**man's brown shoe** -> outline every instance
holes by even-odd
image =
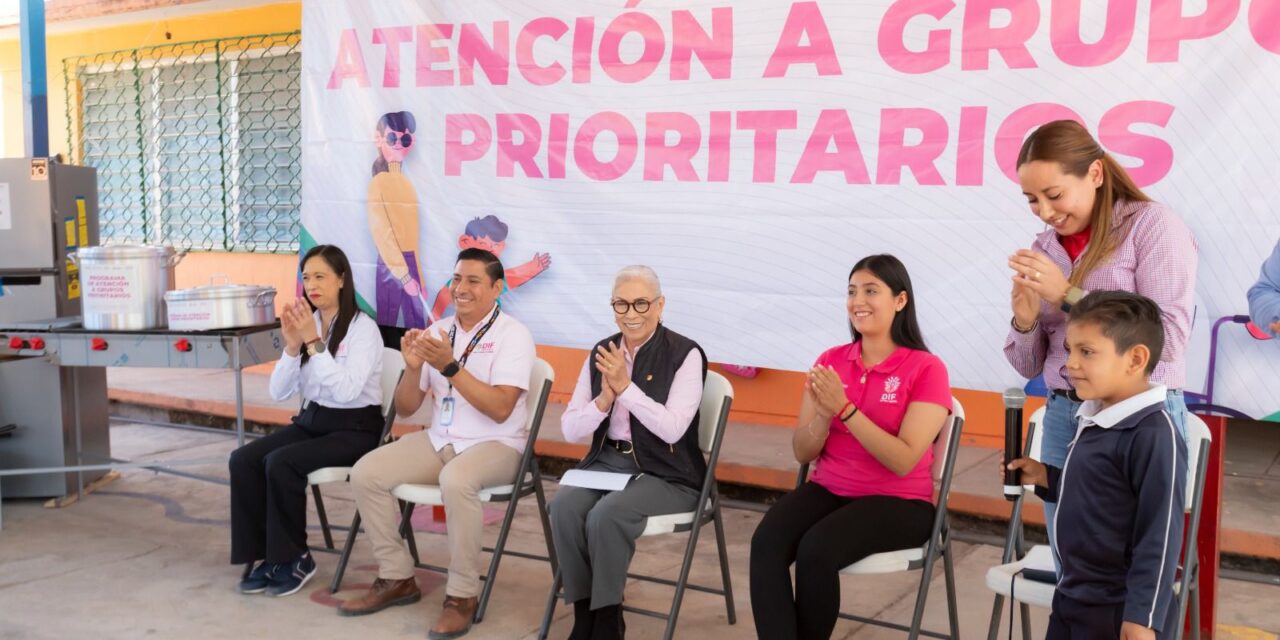
[[[427,636],[432,640],[449,640],[463,636],[470,630],[478,604],[478,597],[462,598],[446,595],[441,614]]]
[[[338,610],[339,614],[343,616],[356,616],[374,613],[391,606],[412,604],[418,602],[422,595],[414,577],[401,580],[388,580],[380,578],[376,579],[372,586],[361,597],[341,603]]]

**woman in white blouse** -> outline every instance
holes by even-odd
[[[380,377],[383,345],[376,322],[357,308],[351,267],[344,253],[334,245],[318,245],[306,253],[301,266],[306,303],[298,299],[284,309],[280,322],[286,347],[270,378],[269,391],[273,399],[281,402],[300,392],[307,403],[291,424],[234,451],[230,458],[232,546],[231,563],[246,565],[238,591],[283,596],[298,592],[317,571],[306,542],[306,474],[323,467],[353,465],[361,456],[376,447],[383,425]]]

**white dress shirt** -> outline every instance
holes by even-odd
[[[304,399],[329,408],[359,408],[371,405],[381,405],[383,400],[381,382],[383,342],[375,321],[363,312],[357,312],[351,322],[347,334],[334,353],[327,351],[310,357],[306,366],[301,367],[301,351],[295,357],[283,352],[270,377],[269,392],[273,400],[282,402],[300,391]],[[318,336],[323,334],[319,310],[313,313]]]

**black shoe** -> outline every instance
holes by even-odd
[[[264,592],[270,584],[275,573],[281,565],[264,561],[257,563],[252,569],[244,574],[238,586],[238,591],[243,594],[255,594]]]
[[[574,609],[574,623],[570,634],[568,640],[591,640],[592,636],[592,626],[594,618],[594,614],[590,609],[590,598],[585,598],[573,603]]]
[[[591,640],[623,640],[625,633],[625,624],[623,620],[621,603],[600,608],[593,611],[594,618],[592,628]]]
[[[270,585],[266,588],[265,593],[270,596],[277,597],[288,596],[302,589],[305,584],[317,573],[317,566],[309,552],[306,552],[298,559],[290,563],[282,564],[272,577]]]

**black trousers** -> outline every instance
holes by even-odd
[[[1053,600],[1046,640],[1098,640],[1119,639],[1125,606],[1123,602],[1107,604],[1090,604],[1071,599],[1056,591]],[[1169,607],[1161,628],[1156,635],[1157,639],[1172,638],[1177,627],[1182,621],[1178,619],[1175,599]]]
[[[279,563],[291,562],[306,552],[306,504],[307,474],[318,469],[333,466],[351,466],[362,456],[377,446],[382,429],[381,407],[375,405],[358,409],[332,409],[312,403],[286,427],[240,447],[231,454],[229,462],[231,490],[231,564],[242,564],[262,560]]]
[[[828,639],[834,629],[840,606],[839,570],[870,555],[922,545],[927,539],[933,525],[934,507],[930,502],[885,496],[850,498],[838,496],[816,483],[808,482],[795,491],[781,498],[765,515],[752,538],[750,562],[751,607],[759,639],[769,640]],[[789,568],[795,563],[795,589],[793,593]]]

